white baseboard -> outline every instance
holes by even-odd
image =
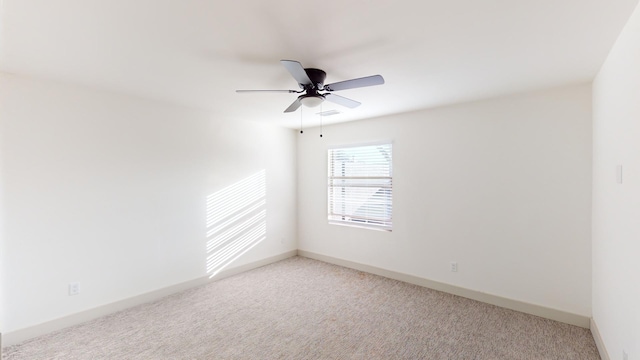
[[[598,328],[593,318],[591,318],[590,321],[590,329],[596,345],[599,353],[602,360],[609,360],[611,359],[607,351]]]
[[[405,274],[368,265],[302,250],[298,250],[298,255],[362,271],[432,289],[467,298],[521,312],[581,327],[586,328],[590,328],[590,318],[586,316],[571,313],[539,305],[524,302],[474,290],[464,288],[419,277]]]
[[[211,281],[215,281],[292,257],[297,255],[297,250],[292,250],[287,252],[240,266],[221,271],[212,280],[207,276],[178,284],[122,300],[73,314],[32,326],[9,332],[2,334],[2,346],[8,346],[20,343],[29,339],[85,322],[141,304],[151,302],[175,293],[206,284]]]

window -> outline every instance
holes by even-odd
[[[391,231],[392,227],[392,143],[387,143],[353,147],[332,148],[328,150],[328,217],[329,223],[356,226]]]

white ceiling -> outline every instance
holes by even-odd
[[[592,80],[638,0],[422,0],[402,1],[380,0],[249,0],[227,1],[205,0],[2,0],[0,70],[76,83],[208,109],[218,118],[263,121],[294,128],[300,125],[300,112],[284,115],[283,110],[295,100],[296,94],[236,94],[235,89],[297,89],[297,84],[280,63],[280,59],[296,59],[306,66],[326,70],[328,83],[377,74],[384,75],[386,85],[341,91],[336,94],[363,102],[358,109],[349,109],[325,102],[322,110],[338,109],[342,114],[324,118],[327,123],[359,119]],[[318,109],[303,108],[303,118],[307,126],[319,122]]]

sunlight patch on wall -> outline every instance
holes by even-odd
[[[264,169],[250,176],[212,194],[207,197],[207,272],[211,278],[248,251],[266,238],[266,175]]]

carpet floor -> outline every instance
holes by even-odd
[[[583,360],[600,359],[593,339],[589,330],[381,277],[301,257],[285,260],[123,311],[5,348],[3,359],[13,360],[64,359],[444,359],[570,359]]]

